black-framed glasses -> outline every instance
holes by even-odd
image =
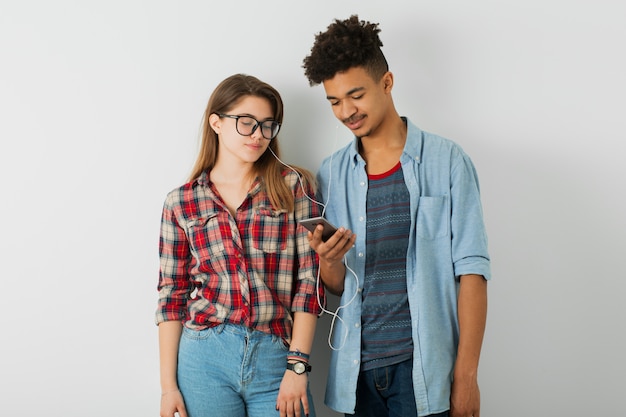
[[[253,134],[260,125],[261,129],[261,134],[265,139],[270,140],[276,137],[281,126],[278,122],[271,120],[267,120],[260,122],[250,116],[238,115],[218,114],[219,117],[231,118],[236,120],[236,130],[240,135],[249,136]]]

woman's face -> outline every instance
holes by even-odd
[[[211,126],[218,135],[219,143],[218,159],[226,158],[234,163],[254,164],[263,154],[271,142],[262,135],[271,136],[268,129],[257,126],[253,133],[246,135],[255,124],[273,120],[273,111],[270,103],[267,99],[255,96],[246,96],[227,112],[220,115],[215,114],[211,115]],[[237,116],[244,116],[238,119]]]

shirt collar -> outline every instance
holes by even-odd
[[[202,186],[209,186],[210,184],[209,172],[205,170],[200,175],[196,180],[197,184],[201,185]]]
[[[417,163],[421,163],[421,154],[423,147],[423,137],[422,130],[415,126],[406,116],[401,118],[406,122],[407,128],[407,138],[403,152],[403,156],[406,155]]]

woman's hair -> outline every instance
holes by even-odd
[[[210,171],[215,165],[217,159],[219,145],[218,136],[210,126],[209,117],[213,114],[227,113],[244,98],[250,96],[268,99],[273,112],[272,120],[282,124],[283,118],[283,102],[279,93],[275,88],[253,76],[242,74],[235,74],[222,81],[215,89],[209,99],[203,118],[200,150],[190,176],[190,182],[196,179],[205,171]],[[285,182],[282,172],[285,167],[276,159],[280,157],[278,138],[276,137],[271,140],[267,150],[263,154],[254,164],[255,173],[262,177],[263,184],[273,207],[277,209],[285,209],[292,212],[294,208],[293,194]],[[293,167],[303,179],[313,185],[312,175],[307,171],[298,167]],[[270,148],[276,156],[272,155]]]
[[[327,28],[326,32],[317,34],[310,55],[303,60],[303,68],[311,86],[319,84],[326,80],[332,79],[338,72],[343,72],[354,67],[363,67],[374,80],[379,81],[388,70],[388,64],[381,50],[383,45],[378,35],[380,31],[378,24],[359,20],[357,15],[353,15],[348,19],[341,21],[337,19]]]

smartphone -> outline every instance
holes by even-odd
[[[322,234],[322,240],[325,241],[333,235],[337,229],[336,227],[329,222],[323,217],[315,217],[313,218],[305,219],[298,222],[307,229],[313,233],[317,225],[322,224],[324,228]]]

